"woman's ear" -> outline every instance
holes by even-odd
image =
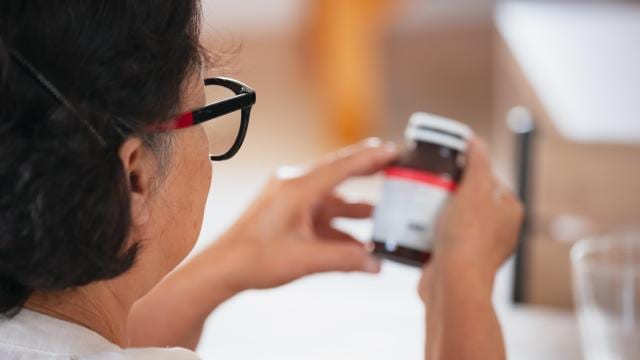
[[[119,155],[122,162],[130,193],[131,205],[131,213],[132,221],[134,226],[144,226],[149,220],[149,198],[151,182],[154,175],[149,157],[149,152],[143,145],[142,141],[138,138],[130,137],[120,146]]]

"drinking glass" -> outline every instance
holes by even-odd
[[[640,232],[629,232],[582,240],[575,244],[571,250],[576,308],[580,328],[585,359],[594,360],[640,359]]]

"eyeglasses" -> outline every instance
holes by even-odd
[[[251,109],[256,101],[255,91],[241,82],[229,78],[220,77],[205,79],[204,83],[207,95],[207,105],[197,110],[178,116],[169,124],[162,125],[153,129],[167,130],[184,128],[194,125],[202,124],[209,141],[209,153],[211,161],[221,161],[229,159],[235,155],[243,144],[247,131]],[[77,114],[75,106],[41,73],[26,59],[18,52],[13,49],[9,49],[10,57],[26,70],[28,74],[36,80],[58,101],[70,111]],[[106,146],[106,141],[86,119],[77,115],[87,128],[96,138],[102,146]],[[229,90],[235,95],[229,98]]]
[[[175,119],[171,129],[185,128],[194,125],[202,125],[209,141],[209,156],[212,161],[221,161],[229,159],[235,155],[243,144],[248,127],[251,109],[256,101],[255,91],[243,83],[229,78],[218,77],[205,79],[205,91],[208,105],[194,111],[180,115]]]

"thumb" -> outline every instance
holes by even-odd
[[[359,271],[370,273],[378,273],[380,270],[380,261],[369,253],[362,243],[351,241],[345,241],[325,240],[319,239],[307,243],[310,248],[310,252],[313,256],[311,267],[313,272],[321,272],[340,271],[344,272]]]
[[[462,179],[461,186],[464,187],[475,187],[471,184],[482,186],[486,185],[490,187],[492,179],[492,172],[488,153],[486,144],[476,136],[470,139],[466,157],[466,164]]]

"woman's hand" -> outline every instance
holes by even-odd
[[[437,228],[433,264],[444,265],[448,268],[458,267],[467,269],[471,268],[476,273],[491,282],[497,270],[512,253],[515,247],[523,215],[523,209],[519,201],[512,192],[497,180],[493,174],[485,143],[472,138],[468,152],[466,169],[460,185],[442,214]],[[428,265],[420,289],[421,294],[427,295],[429,281],[436,266]]]
[[[418,290],[427,308],[427,321],[426,358],[431,359],[504,359],[505,353],[500,327],[492,305],[493,280],[497,270],[511,254],[515,248],[523,214],[522,206],[512,193],[493,176],[485,145],[476,139],[472,139],[468,152],[466,169],[461,183],[443,213],[437,228],[435,245],[432,261],[426,265]]]
[[[313,273],[333,271],[360,271],[376,273],[380,270],[379,260],[370,255],[364,245],[345,233],[331,227],[332,220],[338,217],[355,218],[368,218],[372,211],[371,205],[360,203],[348,203],[335,195],[334,188],[349,177],[374,174],[397,157],[396,149],[390,144],[382,144],[377,138],[336,152],[294,177],[274,176],[268,183],[262,193],[246,212],[209,250],[219,258],[231,259],[236,265],[232,276],[236,290],[269,288],[279,286]]]
[[[337,197],[332,190],[348,177],[373,174],[396,158],[394,147],[374,139],[342,150],[329,156],[295,177],[284,178],[273,176],[262,193],[240,219],[216,242],[168,275],[146,296],[135,304],[129,317],[131,342],[135,346],[179,346],[194,349],[198,342],[205,319],[217,306],[242,290],[276,287],[312,273],[330,271],[362,271],[374,273],[379,271],[379,262],[366,251],[365,246],[348,235],[331,227],[331,220],[337,217],[361,218],[370,217],[372,207],[367,204],[350,204]]]

